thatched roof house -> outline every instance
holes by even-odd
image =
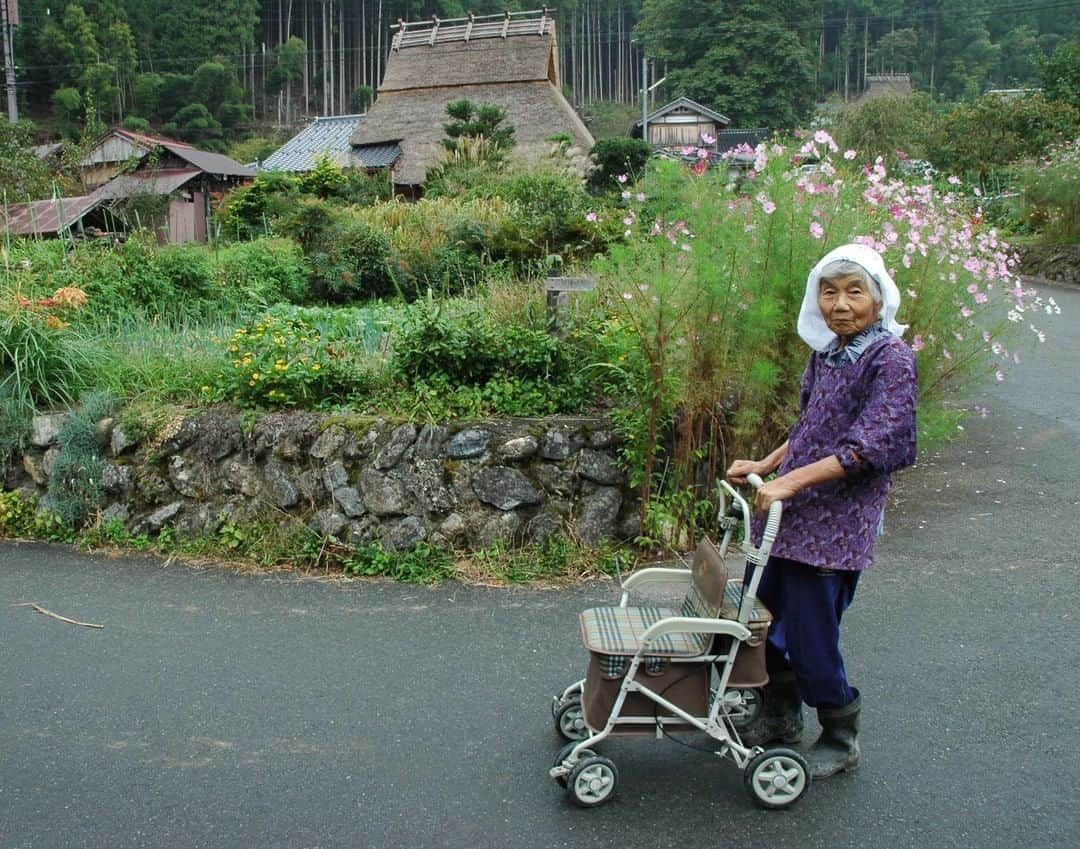
[[[351,138],[361,162],[384,151],[388,145],[399,145],[400,153],[391,167],[394,183],[401,187],[422,185],[427,170],[442,158],[447,104],[465,98],[477,104],[496,104],[507,112],[507,123],[515,128],[514,158],[537,161],[551,152],[553,136],[564,134],[570,137],[583,170],[594,139],[561,92],[554,20],[544,11],[398,24],[377,99]]]
[[[913,91],[909,74],[870,74],[865,77],[865,87],[856,99],[857,102],[863,102],[887,96],[909,96]]]

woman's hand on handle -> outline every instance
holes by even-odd
[[[767,482],[757,489],[754,495],[754,507],[757,512],[765,513],[774,502],[786,500],[798,493],[802,487],[785,475]]]
[[[763,465],[761,461],[748,460],[744,459],[736,459],[727,470],[725,475],[728,481],[737,485],[745,485],[747,482],[747,476],[751,474],[756,474],[761,475],[767,473],[762,470]]]

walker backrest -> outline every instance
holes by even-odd
[[[682,606],[682,615],[690,617],[717,618],[722,607],[728,578],[726,564],[716,547],[708,537],[703,537],[696,550],[692,563],[692,580]]]

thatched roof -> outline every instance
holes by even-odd
[[[402,46],[391,51],[379,96],[351,138],[353,146],[397,143],[402,151],[392,170],[395,184],[422,185],[427,170],[442,158],[447,104],[465,98],[477,104],[497,104],[507,112],[506,122],[515,128],[514,158],[537,161],[548,154],[553,144],[547,140],[558,134],[570,135],[582,168],[594,141],[589,131],[558,88],[558,55],[553,22],[547,15],[526,22],[513,18],[505,37],[484,32],[479,22],[466,41],[463,22],[431,22],[426,32],[411,24],[404,38],[394,38]]]
[[[870,74],[865,77],[866,87],[857,99],[861,101],[870,100],[885,96],[904,96],[909,95],[913,92],[909,74],[886,74],[874,75]]]

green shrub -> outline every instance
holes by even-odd
[[[342,170],[324,154],[317,157],[315,165],[310,171],[301,174],[298,179],[300,191],[306,194],[311,194],[323,199],[340,196],[349,182]]]
[[[99,421],[115,412],[118,406],[115,398],[106,392],[92,392],[82,398],[80,406],[69,414],[60,428],[58,439],[59,450],[49,480],[49,497],[52,509],[68,527],[78,529],[97,507],[103,494],[102,476],[103,462],[97,435],[97,425]]]
[[[32,500],[25,497],[18,492],[10,492],[0,491],[0,537],[8,538],[43,539],[60,542],[70,542],[73,538],[73,531],[61,521],[55,513],[47,509],[42,509]]]
[[[22,449],[29,434],[31,415],[29,410],[13,392],[11,387],[0,388],[0,487],[10,468],[11,461]]]
[[[210,256],[213,275],[214,293],[225,302],[237,309],[269,305],[282,301],[300,303],[310,299],[310,292],[303,252],[295,242],[281,238],[259,238],[252,241],[218,247]]]
[[[270,233],[272,223],[290,212],[300,191],[298,179],[292,173],[272,171],[259,173],[250,185],[236,189],[230,193],[218,216],[220,233],[223,238],[240,240]]]
[[[22,296],[18,290],[0,291],[0,392],[24,408],[53,407],[70,403],[84,387],[90,385],[95,369],[96,355],[83,336],[70,326],[69,321],[87,299],[81,289],[59,288],[52,296],[33,299]]]
[[[1050,148],[1042,159],[1025,163],[1018,167],[1016,174],[1021,193],[1021,219],[1026,228],[1039,233],[1041,240],[1050,243],[1074,244],[1080,241],[1080,153],[1080,138],[1071,142]]]
[[[611,191],[618,188],[619,184],[617,179],[619,175],[626,175],[633,179],[643,175],[647,161],[651,155],[651,146],[643,140],[623,137],[604,138],[596,142],[590,154],[595,165],[588,178],[589,189],[595,192]]]
[[[257,321],[238,328],[225,346],[226,364],[212,383],[204,387],[204,394],[210,400],[229,400],[245,407],[299,407],[308,409],[346,403],[352,394],[363,392],[371,382],[370,376],[363,371],[364,345],[354,339],[326,338],[315,328],[300,318],[267,314]]]
[[[419,408],[435,419],[438,413],[476,414],[485,411],[511,415],[541,415],[574,408],[588,396],[591,386],[574,363],[572,345],[559,341],[542,330],[517,323],[496,324],[491,318],[470,312],[453,316],[440,307],[424,303],[413,306],[394,335],[392,370],[405,381]]]
[[[986,188],[987,181],[995,171],[1021,159],[1037,157],[1052,144],[1066,142],[1080,134],[1080,109],[1065,102],[1048,100],[1040,93],[1009,100],[991,93],[971,102],[958,105],[938,123],[929,151],[929,158],[939,169],[966,177]]]

